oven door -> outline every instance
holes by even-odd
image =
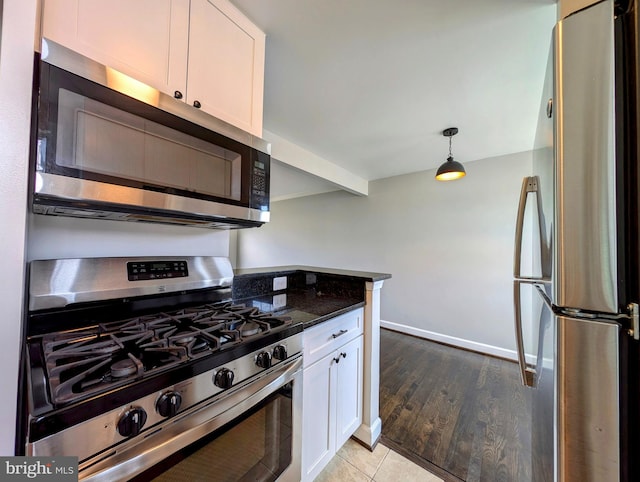
[[[227,392],[224,396],[202,406],[197,406],[174,419],[170,419],[141,441],[133,440],[118,447],[115,452],[99,455],[81,464],[79,468],[79,480],[86,481],[143,480],[172,481],[275,481],[300,481],[302,365],[301,356],[278,365],[276,369],[245,385]]]

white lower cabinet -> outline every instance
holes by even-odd
[[[359,309],[326,322],[305,332],[305,354],[312,354],[309,358],[304,358],[303,387],[302,462],[302,481],[311,481],[318,475],[340,448],[362,423],[363,363],[363,345],[362,326],[363,310]]]
[[[363,365],[363,336],[361,335],[339,349],[336,353],[336,361],[340,356],[340,362],[335,364],[336,384],[336,452],[347,441],[360,425],[362,421]]]
[[[333,353],[303,371],[303,423],[302,454],[303,480],[313,480],[334,455],[336,451],[336,442],[335,431],[330,429],[332,422],[335,417],[335,376],[331,376],[333,361]]]

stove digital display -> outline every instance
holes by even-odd
[[[173,278],[188,277],[188,269],[186,261],[152,261],[150,262],[128,262],[127,267],[128,281],[134,281],[149,280]]]

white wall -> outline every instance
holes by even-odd
[[[258,229],[241,231],[238,236],[238,267],[249,267],[299,264],[387,272],[394,277],[385,282],[382,292],[381,319],[403,326],[396,327],[415,334],[502,356],[514,357],[513,310],[512,293],[513,243],[517,205],[522,178],[531,172],[531,151],[466,163],[467,176],[458,182],[436,183],[433,170],[370,182],[368,197],[357,197],[345,192],[329,193],[272,203],[272,222]]]
[[[33,57],[36,17],[36,0],[3,1],[2,23],[0,45],[0,250],[2,260],[2,275],[0,279],[0,291],[2,298],[0,349],[0,423],[0,455],[14,454],[18,364],[20,350],[24,273],[28,150]]]

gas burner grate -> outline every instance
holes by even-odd
[[[169,312],[161,312],[118,321],[102,323],[90,329],[45,335],[42,339],[42,345],[52,401],[57,404],[69,403],[156,373],[221,350],[229,349],[246,341],[256,339],[290,323],[291,319],[287,317],[279,317],[242,304],[223,303],[203,305]]]

